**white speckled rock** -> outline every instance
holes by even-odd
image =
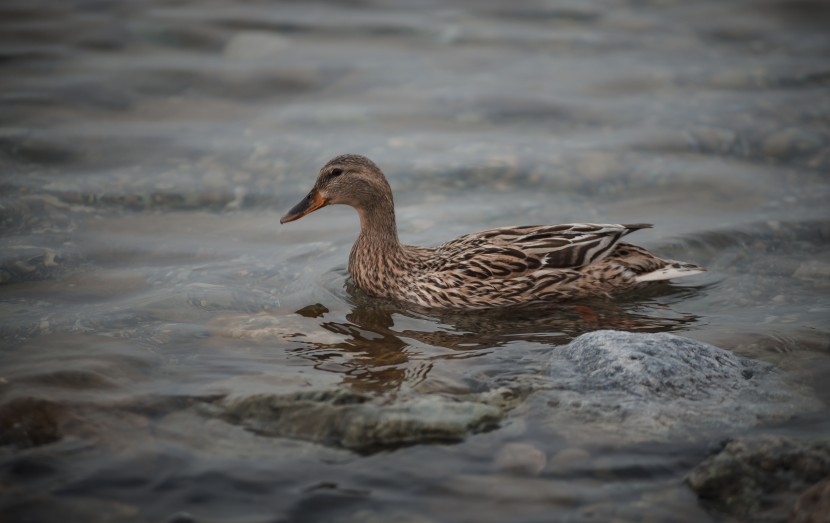
[[[548,421],[558,433],[581,440],[595,436],[600,442],[610,431],[619,435],[621,444],[672,438],[694,439],[719,434],[727,430],[780,420],[817,407],[818,401],[786,381],[772,365],[748,359],[709,344],[667,333],[651,334],[610,331],[597,331],[580,336],[553,354],[550,367],[555,391],[550,392],[549,404],[556,405]]]
[[[755,389],[757,381],[751,380],[757,373],[766,374],[772,370],[772,365],[747,359],[730,352],[702,342],[666,333],[648,334],[611,331],[596,331],[578,337],[563,350],[563,355],[575,364],[579,373],[584,377],[583,386],[589,389],[612,390],[624,392],[637,397],[650,398],[704,400],[725,394],[733,394],[747,388]]]

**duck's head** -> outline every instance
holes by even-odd
[[[392,203],[391,189],[385,177],[376,164],[364,156],[348,154],[333,158],[322,168],[312,189],[307,196],[280,219],[280,223],[291,222],[327,205],[334,204],[345,204],[354,207],[362,215],[365,211],[387,202]]]

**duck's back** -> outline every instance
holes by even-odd
[[[629,288],[643,282],[695,274],[704,270],[694,265],[662,259],[640,247],[619,241],[622,237],[636,230],[651,226],[647,224],[565,224],[561,225],[504,227],[465,235],[433,249],[417,248],[416,263],[398,280],[394,297],[433,307],[485,308],[569,299],[597,295],[606,295]]]

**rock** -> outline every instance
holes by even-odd
[[[569,471],[581,467],[585,467],[590,462],[591,456],[589,452],[580,448],[571,447],[564,449],[553,456],[550,461],[551,469],[561,473],[564,470]]]
[[[61,439],[60,420],[62,409],[58,404],[47,400],[36,398],[18,398],[0,405],[0,445],[14,445],[20,448],[34,447],[49,444]]]
[[[595,437],[600,442],[610,432],[617,434],[621,443],[679,438],[687,441],[725,431],[788,418],[796,412],[817,408],[820,404],[814,397],[794,389],[775,370],[772,365],[748,359],[708,344],[666,333],[648,334],[611,331],[596,331],[578,337],[560,350],[553,353],[550,368],[555,390],[550,392],[549,404],[555,407],[550,414],[549,422],[557,432],[581,441]]]
[[[225,315],[216,317],[211,323],[211,327],[217,336],[261,342],[271,342],[277,338],[300,340],[319,345],[335,344],[343,341],[343,336],[331,332],[323,328],[316,322],[305,321],[305,316],[299,315],[287,315],[279,316],[266,313],[253,314]]]
[[[789,523],[830,523],[830,478],[819,482],[808,489],[797,499],[790,515]]]
[[[592,152],[584,155],[577,160],[576,165],[576,169],[579,174],[586,179],[595,182],[605,181],[612,177],[620,171],[620,160],[613,155],[605,152]]]
[[[716,509],[743,520],[760,522],[785,521],[793,506],[792,520],[805,521],[810,519],[798,520],[799,514],[808,515],[807,509],[816,492],[811,489],[796,501],[797,496],[809,486],[830,476],[830,441],[802,440],[776,436],[749,437],[731,440],[718,454],[708,458],[694,469],[687,479],[688,483],[700,498],[713,504]]]
[[[575,517],[569,519],[572,521],[591,522],[694,522],[714,521],[699,504],[692,493],[685,486],[676,484],[672,481],[657,485],[645,490],[633,490],[626,495],[614,496],[597,496],[598,500],[580,506]]]
[[[793,273],[794,278],[814,284],[820,287],[826,287],[830,286],[830,263],[814,260],[810,260],[802,263]]]
[[[289,40],[277,34],[263,31],[243,31],[236,34],[226,45],[223,52],[224,57],[239,60],[249,60],[272,57],[278,54],[290,45]]]
[[[221,416],[229,422],[239,424],[257,433],[268,435],[301,439],[363,452],[427,442],[461,441],[467,434],[486,431],[497,427],[502,412],[497,408],[480,402],[459,400],[439,395],[422,396],[382,405],[371,402],[368,396],[341,390],[327,390],[280,395],[262,394],[225,402],[221,407],[224,411]]]
[[[328,308],[319,303],[315,303],[315,304],[304,307],[299,310],[295,311],[295,313],[301,316],[309,318],[319,318],[330,312]]]
[[[537,475],[545,468],[547,460],[546,454],[543,451],[532,445],[524,443],[508,443],[500,450],[495,459],[495,464],[498,469],[503,471],[525,475]]]
[[[705,152],[726,153],[730,152],[735,146],[738,140],[737,134],[733,131],[726,129],[710,128],[708,127],[695,130],[692,135],[692,141],[698,150]]]
[[[478,499],[485,500],[492,506],[513,506],[521,514],[522,508],[543,506],[547,508],[552,507],[573,507],[584,501],[584,486],[570,478],[531,477],[511,476],[500,474],[463,474],[451,474],[436,482],[436,487],[446,496],[456,499]],[[547,521],[543,518],[534,519],[515,516],[508,521]],[[487,521],[502,521],[499,517],[484,520]],[[562,520],[553,517],[553,521]]]
[[[811,134],[803,130],[793,128],[789,128],[774,132],[765,139],[762,145],[762,151],[764,155],[774,158],[784,159],[793,156],[812,152],[820,148],[823,143],[820,137]]]
[[[758,372],[765,372],[771,369],[770,365],[749,360],[713,346],[690,339],[668,334],[639,334],[611,331],[597,331],[580,336],[563,350],[565,357],[575,363],[578,372],[586,376],[584,387],[624,391],[634,396],[649,398],[660,397],[667,398],[706,399],[720,391],[731,390],[749,380]]]
[[[0,246],[0,283],[15,283],[23,281],[31,281],[51,279],[68,272],[72,268],[78,265],[81,257],[70,249],[63,251],[57,251],[49,247],[44,247],[33,245],[6,245]]]

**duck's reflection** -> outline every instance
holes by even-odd
[[[601,329],[611,329],[635,332],[667,332],[681,330],[699,319],[696,315],[679,312],[672,307],[672,303],[697,292],[696,288],[657,284],[639,293],[615,300],[586,300],[541,306],[485,311],[447,311],[421,308],[371,298],[347,282],[348,300],[352,310],[345,317],[346,321],[326,321],[330,311],[319,303],[296,311],[303,316],[319,318],[321,327],[344,340],[336,343],[306,342],[312,350],[297,349],[298,353],[315,361],[315,367],[343,372],[345,383],[360,390],[380,392],[398,389],[405,384],[414,385],[426,378],[436,359],[465,358],[486,354],[491,349],[522,341],[557,345],[566,343],[580,334]],[[347,362],[333,365],[330,361],[333,349],[351,354]],[[435,348],[430,355],[424,355],[423,346]]]

